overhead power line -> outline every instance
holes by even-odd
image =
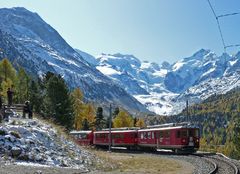
[[[240,14],[240,12],[235,12],[237,13],[231,13],[217,16],[217,18],[225,17],[230,16],[236,15]]]
[[[217,15],[210,1],[211,0],[207,0],[213,14],[216,20],[218,28],[220,34],[223,47],[224,51],[224,53],[226,53],[226,49],[232,47],[240,47],[240,44],[238,44],[226,45],[226,43],[224,39],[221,27],[219,20],[219,18],[227,17],[230,16],[239,15],[240,13],[240,12],[230,13],[221,15]]]
[[[217,16],[215,11],[210,1],[211,0],[207,0],[210,7],[215,17],[217,24],[218,28],[221,38],[224,50],[225,54],[226,53],[226,49],[225,40],[224,40],[221,28],[218,18],[218,16]]]

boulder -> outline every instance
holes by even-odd
[[[21,148],[17,147],[12,147],[11,152],[12,157],[14,157],[14,158],[19,156],[21,154],[22,150]]]

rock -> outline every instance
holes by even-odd
[[[37,174],[41,174],[44,173],[40,170],[38,170],[34,173]]]
[[[28,155],[24,153],[25,154],[22,154],[19,156],[18,157],[19,160],[28,161],[29,160],[29,156]]]
[[[67,160],[62,160],[60,164],[61,167],[68,167],[69,166],[67,162]]]
[[[17,138],[11,135],[5,135],[5,139],[9,140],[10,142],[14,142],[16,139]]]
[[[12,147],[11,152],[12,157],[14,157],[14,158],[19,156],[21,154],[22,150],[21,148],[17,147]]]

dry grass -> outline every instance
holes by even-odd
[[[142,173],[157,174],[173,174],[177,173],[182,174],[192,173],[193,171],[193,166],[190,164],[180,161],[167,158],[159,156],[149,154],[145,154],[113,153],[115,152],[109,153],[105,151],[95,151],[95,154],[103,159],[108,163],[114,164],[112,168],[103,168],[104,173],[105,172],[114,173],[129,173],[133,174],[134,173],[138,174]]]

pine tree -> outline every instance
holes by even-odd
[[[82,126],[82,130],[89,130],[89,123],[87,119],[85,118],[83,121]]]
[[[42,113],[43,111],[43,105],[42,107],[43,101],[43,96],[41,95],[42,91],[41,91],[38,83],[33,80],[32,80],[29,87],[29,98],[31,105],[33,109],[33,111],[34,111],[40,114],[44,114]]]
[[[118,115],[120,111],[118,107],[117,106],[114,110],[113,115],[113,119]]]
[[[138,120],[135,116],[134,118],[134,122],[133,120],[134,123],[133,123],[135,127]]]
[[[17,79],[16,88],[15,92],[16,100],[18,103],[23,103],[27,100],[29,99],[29,82],[30,80],[27,74],[23,68],[20,68],[17,74]]]
[[[69,92],[64,80],[60,75],[54,75],[47,80],[46,92],[46,96],[45,98],[47,106],[44,107],[47,108],[47,113],[62,125],[69,129],[73,128],[72,127],[73,121],[73,114],[72,103],[70,99]]]
[[[103,108],[102,107],[98,107],[97,110],[96,115],[96,119],[95,126],[97,130],[101,130],[104,126],[104,121],[103,112]]]

